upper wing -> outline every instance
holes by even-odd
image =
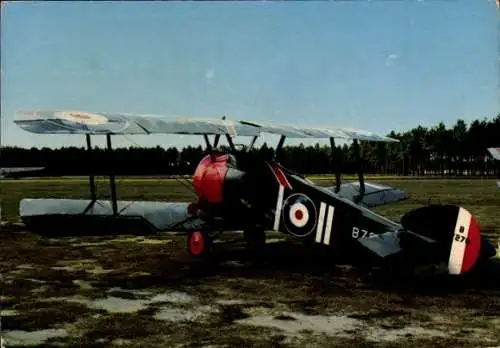
[[[499,160],[500,160],[500,147],[498,148],[488,148],[488,150],[494,159]]]
[[[255,126],[259,127],[262,132],[277,134],[292,138],[341,138],[351,140],[355,139],[363,141],[397,142],[398,140],[368,131],[362,130],[357,130],[349,128],[333,127],[329,126],[321,127],[317,126],[313,127],[299,126],[281,124],[265,122],[247,121],[241,121],[242,124]]]
[[[29,132],[44,134],[119,134],[207,134],[258,136],[261,132],[255,127],[244,125],[235,121],[218,118],[208,118],[202,119],[147,115],[133,115],[121,113],[93,113],[77,111],[55,110],[22,110],[17,112],[14,122],[20,127]]]
[[[345,128],[325,127],[308,127],[248,121],[237,121],[223,118],[197,118],[175,117],[152,115],[137,115],[121,113],[92,113],[79,111],[59,110],[21,110],[16,113],[14,122],[20,127],[29,132],[44,134],[151,134],[206,134],[239,136],[258,136],[262,133],[269,133],[282,135],[291,138],[339,138],[372,141],[397,142],[398,140],[370,132]]]

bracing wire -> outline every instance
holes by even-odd
[[[193,186],[193,183],[190,181],[183,179],[186,181],[182,181],[182,179],[176,177],[174,179],[185,187],[197,196],[197,193]],[[140,145],[138,144],[133,140],[125,134],[122,134],[123,137],[127,140],[133,144],[138,147],[140,147]]]

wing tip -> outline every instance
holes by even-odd
[[[16,123],[19,121],[32,120],[37,119],[37,111],[36,109],[32,109],[22,108],[24,109],[19,109],[14,112],[14,122]]]
[[[500,148],[498,147],[496,148],[492,147],[487,149],[488,151],[494,159],[499,160],[500,160]]]

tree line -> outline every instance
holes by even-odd
[[[500,175],[499,163],[494,162],[486,151],[487,147],[500,147],[500,114],[491,119],[476,120],[468,124],[460,118],[452,127],[446,127],[442,121],[433,127],[419,126],[405,132],[390,132],[388,136],[398,139],[399,143],[360,142],[360,146],[364,173],[370,173],[400,175],[479,176]],[[90,154],[85,148],[71,147],[63,147],[58,149],[40,148],[2,147],[0,153],[0,167],[46,167],[45,175],[84,175],[93,172],[104,175],[111,171],[119,175],[191,175],[207,149],[190,146],[180,149],[174,147],[164,148],[158,146],[153,148],[133,147],[115,149],[111,152],[101,148],[94,148]],[[285,146],[280,156],[280,162],[298,172],[306,174],[321,174],[330,173],[337,169],[346,174],[355,173],[357,169],[356,154],[353,144],[338,146],[334,161],[332,159],[330,147],[326,145],[300,146]],[[275,155],[273,147],[265,145],[252,150],[264,158],[270,158]]]

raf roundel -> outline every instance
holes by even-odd
[[[316,208],[312,200],[304,194],[299,193],[291,195],[287,198],[283,206],[283,221],[287,230],[291,235],[302,238],[310,234],[315,228],[317,221],[317,215]]]
[[[98,114],[85,112],[75,111],[59,111],[54,114],[61,119],[72,122],[81,124],[90,125],[99,125],[106,124],[108,121],[106,117]]]

